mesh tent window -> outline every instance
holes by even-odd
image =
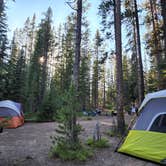
[[[150,131],[152,131],[166,133],[166,114],[162,114],[158,116],[154,121],[150,128]]]

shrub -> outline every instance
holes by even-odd
[[[111,110],[113,106],[111,104],[107,104],[105,107],[106,109],[110,109]]]
[[[58,144],[58,145],[51,148],[50,155],[52,157],[56,157],[56,156],[62,159],[63,160],[74,160],[85,161],[87,158],[92,156],[93,155],[92,150],[89,149],[79,144],[80,145],[76,145],[72,147],[67,143],[64,142],[63,144]]]
[[[107,139],[106,138],[102,138],[99,140],[94,141],[91,137],[90,139],[87,140],[87,145],[88,145],[94,148],[105,148],[110,146],[110,145]]]
[[[46,95],[46,96],[43,101],[43,102],[38,111],[37,117],[37,121],[51,121],[55,120],[53,118],[54,113],[56,113],[55,108],[53,108],[53,103],[52,105],[51,97],[48,95]]]
[[[53,120],[54,115],[53,117],[53,112],[51,111],[43,110],[39,112],[38,113],[36,119],[36,121],[40,122],[44,121],[42,122],[47,121],[53,121],[54,119]]]
[[[81,145],[78,136],[83,128],[78,124],[74,122],[76,122],[77,112],[77,110],[80,110],[80,104],[78,100],[77,93],[73,85],[71,85],[69,89],[61,97],[62,102],[62,106],[58,112],[58,119],[60,123],[59,122],[58,128],[54,131],[56,131],[56,135],[51,137],[53,146],[52,147],[50,151],[50,155],[59,157],[64,160],[79,160],[83,161],[87,159],[87,157],[91,156],[91,153],[89,149],[87,149]]]
[[[36,122],[37,120],[37,113],[35,112],[26,112],[25,111],[24,116],[25,121]]]

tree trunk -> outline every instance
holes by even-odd
[[[137,2],[138,1],[134,0],[135,15],[136,31],[136,41],[137,43],[136,48],[137,52],[138,68],[138,86],[139,104],[143,101],[144,97],[144,85],[143,70],[142,60],[141,49],[140,35],[139,22],[138,15]]]
[[[50,48],[49,43],[50,41],[48,40],[50,40],[48,36],[49,32],[50,34],[49,29],[47,24],[47,28],[46,26],[47,29],[45,33],[45,46],[43,54],[44,52],[44,63],[42,65],[42,76],[41,80],[42,78],[41,85],[41,91],[39,99],[39,105],[41,105],[43,101],[46,88],[47,78],[47,68],[48,58],[49,46]]]
[[[115,0],[115,14],[114,12],[115,18],[115,36],[116,54],[116,77],[117,101],[117,119],[118,131],[121,135],[122,134],[125,132],[125,124],[123,110],[123,79],[122,62],[122,51],[121,34],[121,4],[120,0]]]
[[[134,72],[135,76],[136,81],[135,79],[136,84],[138,81],[138,61],[137,57],[138,59],[137,52],[137,48],[135,47],[137,47],[136,32],[136,24],[134,20],[134,15],[133,18],[133,34],[134,44],[135,46],[133,52],[135,53],[132,55],[132,59],[131,60],[135,62],[133,63],[132,64],[132,70],[135,70],[135,74]],[[137,93],[138,91],[138,85],[136,85],[137,87],[136,88]],[[138,94],[136,94],[135,96],[136,98]]]
[[[44,97],[46,87],[47,75],[47,67],[48,55],[47,57],[48,53],[48,50],[45,50],[44,61],[42,68],[42,77],[41,86],[41,90],[39,102],[40,106],[42,104]]]
[[[77,0],[77,14],[76,31],[75,52],[75,57],[73,71],[73,82],[77,92],[78,94],[79,88],[78,90],[79,84],[79,76],[80,60],[80,53],[81,37],[81,28],[82,12],[82,0]],[[72,139],[73,143],[76,143],[78,140],[78,136],[76,130],[75,132],[76,122],[76,114],[74,114],[72,120],[72,127],[73,125],[72,134]],[[74,110],[77,111],[79,110]]]
[[[103,108],[105,108],[105,103],[106,103],[106,80],[105,80],[105,75],[104,75],[104,83],[103,84],[104,87],[103,87]],[[105,74],[105,73],[104,73]]]
[[[166,0],[162,0],[160,1],[161,7],[161,12],[163,19],[163,27],[164,35],[163,33],[164,39],[164,50],[165,60],[166,58]]]
[[[98,81],[99,77],[99,59],[98,61],[99,53],[99,46],[97,46],[96,54],[97,58],[96,57],[97,63],[96,61],[97,65],[96,68],[97,66],[97,68],[95,82],[96,80],[95,85],[95,109],[98,108],[98,83],[99,79]]]
[[[0,15],[1,15],[4,9],[4,0],[0,0]]]
[[[154,44],[155,50],[154,54],[155,58],[155,63],[157,72],[156,75],[158,84],[157,87],[158,85],[158,90],[162,89],[161,88],[161,78],[160,63],[161,49],[161,45],[159,40],[160,40],[158,36],[157,30],[159,29],[157,14],[155,1],[154,0],[150,0],[150,6],[151,10],[152,22],[153,27],[154,39]]]

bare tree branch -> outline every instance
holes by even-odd
[[[75,0],[72,1],[67,1],[66,4],[72,9],[76,11],[78,10],[71,5],[77,1]]]

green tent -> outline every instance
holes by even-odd
[[[126,153],[127,154],[138,157],[156,162],[162,164],[166,165],[166,90],[162,90],[154,93],[147,94],[139,109],[139,115],[137,120],[133,127],[129,132],[124,142],[120,148],[119,147],[118,152]]]

